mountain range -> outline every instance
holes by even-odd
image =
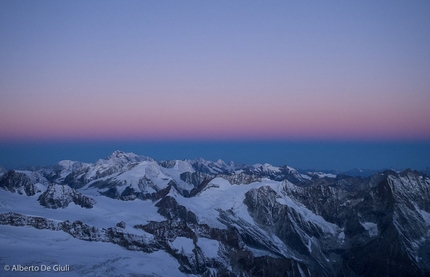
[[[0,259],[2,267],[17,265],[28,266],[63,265],[63,276],[430,276],[430,178],[424,173],[409,169],[402,171],[384,170],[367,177],[354,174],[300,171],[288,166],[273,166],[267,163],[250,165],[203,160],[175,160],[157,161],[151,158],[115,150],[109,157],[90,163],[64,160],[53,166],[36,168],[32,170],[0,170]],[[58,276],[52,270],[43,276]],[[20,272],[25,276],[32,276],[32,272]]]

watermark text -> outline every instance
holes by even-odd
[[[28,265],[14,264],[12,265],[4,265],[4,267],[3,267],[5,271],[16,272],[69,272],[70,270],[70,265],[59,265],[61,264],[47,265],[43,264],[37,265]]]

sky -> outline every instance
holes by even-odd
[[[234,151],[233,145],[243,142],[285,142],[290,148],[297,142],[323,142],[348,145],[379,143],[397,143],[393,149],[399,153],[420,145],[427,145],[420,151],[428,151],[430,142],[430,1],[158,1],[4,1],[0,2],[0,164],[16,164],[9,161],[30,145],[109,142],[119,147],[132,142],[212,142],[213,151],[220,142],[226,143],[226,153]],[[413,162],[400,153],[395,159],[404,159],[418,166],[430,166],[430,152]],[[208,147],[201,148],[201,154],[209,156]],[[263,158],[264,146],[254,157]],[[316,156],[307,153],[309,164]],[[390,166],[390,159],[377,166]],[[268,160],[289,161],[270,156]],[[335,166],[326,161],[319,166]],[[349,150],[362,151],[350,145]],[[321,146],[321,154],[328,149]],[[20,163],[25,164],[25,154]]]

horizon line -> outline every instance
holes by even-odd
[[[296,143],[325,143],[323,142],[332,143],[430,143],[430,137],[404,138],[395,137],[391,138],[382,137],[364,137],[360,138],[352,137],[324,137],[320,138],[312,137],[285,137],[263,138],[240,138],[236,137],[226,138],[187,138],[182,137],[178,138],[30,138],[0,139],[0,144],[23,144],[66,143],[136,143],[142,142],[153,143],[255,143],[263,142],[270,143],[283,143],[287,142]]]

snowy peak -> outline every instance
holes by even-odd
[[[74,188],[80,188],[92,182],[95,182],[104,179],[114,177],[130,170],[142,162],[149,161],[153,162],[155,160],[144,156],[140,156],[133,153],[127,153],[120,151],[115,151],[105,159],[99,159],[95,164],[76,162],[67,160],[61,161],[46,175],[48,179],[55,183],[62,184],[66,184]]]
[[[174,164],[173,169],[178,171],[180,173],[188,172],[192,173],[195,172],[194,168],[192,166],[188,161],[180,160],[176,160]]]
[[[96,171],[94,175],[102,177],[123,171],[128,170],[135,166],[141,162],[146,161],[153,161],[153,159],[144,156],[140,156],[133,153],[127,153],[117,150],[105,159],[99,159],[96,163],[92,165],[92,171]]]
[[[193,160],[189,161],[189,162],[195,170],[203,173],[214,174],[228,174],[234,171],[235,167],[234,166],[231,162],[228,166],[223,160],[219,159],[218,161],[214,162],[205,160],[202,158],[198,159],[200,160]]]
[[[217,166],[226,168],[227,167],[229,166],[223,161],[224,160],[218,159],[215,163]]]
[[[331,173],[317,172],[307,172],[307,176],[308,175],[315,178],[336,178],[336,175]]]
[[[5,172],[6,174],[6,169],[4,167],[0,166],[0,176],[4,174]]]
[[[116,150],[104,160],[107,161],[112,161],[115,163],[119,163],[123,164],[130,163],[138,163],[144,161],[153,161],[152,159],[144,156],[137,155],[133,153],[126,153],[122,151]]]
[[[255,170],[260,172],[269,174],[270,173],[276,173],[280,172],[280,171],[279,167],[275,167],[270,164],[267,163],[263,164],[256,164],[252,166],[256,169]]]

